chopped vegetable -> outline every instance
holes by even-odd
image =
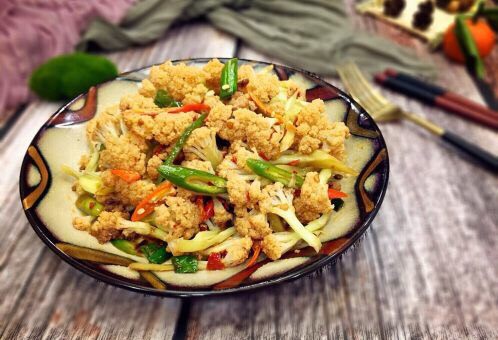
[[[163,263],[171,257],[172,255],[166,251],[166,247],[165,246],[161,246],[155,243],[149,243],[145,245],[140,247],[141,252],[143,253],[150,263],[159,264]]]
[[[266,161],[255,159],[247,159],[246,163],[249,168],[256,174],[260,176],[271,180],[275,182],[279,182],[289,187],[301,187],[304,181],[304,179],[300,176],[287,171],[276,166]]]
[[[199,208],[201,215],[201,222],[203,222],[209,219],[214,216],[214,203],[213,199],[211,199],[205,204],[204,205],[204,200],[202,196],[198,196],[196,200],[196,203]]]
[[[221,73],[220,84],[220,98],[224,100],[228,99],[237,91],[238,71],[238,58],[233,58],[228,60],[224,66]]]
[[[255,241],[257,242],[254,242],[252,247],[253,251],[253,254],[251,258],[247,264],[246,267],[250,267],[257,262],[257,260],[261,251],[261,244],[259,241]]]
[[[216,140],[216,131],[207,127],[202,127],[193,132],[191,136],[186,143],[185,147],[183,149],[185,153],[191,153],[203,160],[209,161],[214,169],[222,162],[223,158],[223,154],[218,148]]]
[[[177,101],[174,100],[165,90],[161,89],[158,89],[154,98],[154,102],[157,106],[161,108],[170,107],[180,107],[181,103]]]
[[[331,200],[331,202],[334,206],[334,211],[338,211],[342,208],[344,204],[344,200],[343,200],[340,198],[335,198]]]
[[[84,195],[79,196],[77,200],[76,201],[76,206],[79,210],[87,215],[93,216],[96,217],[104,210],[104,206],[100,203],[93,197],[89,195],[84,194]]]
[[[341,191],[336,190],[332,188],[329,188],[328,191],[328,195],[329,199],[342,198],[349,196],[345,193]]]
[[[318,252],[321,247],[321,242],[318,237],[304,227],[295,214],[295,209],[293,205],[293,195],[290,190],[284,189],[281,183],[277,182],[275,184],[265,187],[264,191],[269,195],[260,203],[260,207],[268,212],[275,214],[283,218],[298,235]]]
[[[265,237],[262,243],[262,249],[268,257],[273,260],[277,260],[285,253],[290,250],[301,240],[301,236],[297,232],[293,231],[287,231],[281,232],[273,233]],[[330,213],[326,213],[317,219],[308,223],[305,228],[308,232],[312,233],[316,233],[324,227],[327,223],[331,215]]]
[[[69,167],[63,164],[62,169],[63,172],[78,179],[78,183],[83,190],[91,194],[96,194],[103,186],[103,182],[100,176],[96,173],[83,173],[76,171]]]
[[[103,264],[110,264],[115,265],[128,266],[132,262],[130,259],[117,255],[93,249],[78,246],[66,243],[57,243],[56,247],[66,254],[77,259],[95,262]]]
[[[160,165],[157,170],[161,176],[176,185],[183,188],[200,194],[213,195],[222,194],[227,192],[226,185],[226,180],[223,178],[204,171],[168,164]]]
[[[113,246],[122,251],[128,254],[133,255],[138,255],[138,253],[135,247],[134,243],[124,239],[115,239],[110,241]]]
[[[183,106],[168,109],[167,111],[172,114],[175,113],[189,112],[192,111],[199,112],[208,111],[210,110],[210,106],[200,103],[196,103],[198,104],[187,104]]]
[[[331,169],[335,171],[356,176],[358,175],[358,172],[345,164],[333,156],[324,151],[320,150],[315,150],[314,152],[308,155],[305,155],[297,153],[293,153],[285,154],[280,157],[272,162],[274,164],[286,164],[284,165],[292,164],[296,166],[303,167],[307,167],[309,166],[322,169]]]
[[[174,271],[175,269],[174,265],[168,261],[168,263],[158,264],[147,263],[143,263],[139,262],[131,263],[128,266],[128,268],[139,271],[152,271],[156,272],[167,271]],[[207,268],[207,261],[197,261],[197,270],[206,270]]]
[[[110,231],[114,230],[121,231],[127,234],[134,233],[141,235],[146,236],[152,237],[160,240],[165,241],[169,238],[166,232],[149,224],[144,222],[132,221],[126,219],[118,212],[111,212],[103,211],[99,216],[97,220],[93,226],[99,229],[104,229]]]
[[[165,182],[160,185],[150,194],[143,199],[136,207],[131,217],[131,221],[139,221],[153,212],[156,206],[162,203],[163,198],[175,192],[170,182]]]
[[[207,115],[202,115],[189,126],[183,132],[176,142],[170,153],[166,159],[165,158],[164,164],[173,164],[176,158],[183,148],[187,140],[192,132],[196,129],[202,126]]]
[[[194,238],[189,240],[186,240],[182,238],[173,240],[169,242],[169,248],[173,254],[190,253],[204,250],[215,245],[220,243],[232,236],[236,231],[234,227],[230,227],[222,231],[218,230],[208,231],[202,231],[196,234]]]
[[[132,183],[140,179],[141,177],[140,173],[139,173],[135,171],[126,170],[114,169],[110,171],[112,174],[117,176],[119,177],[128,183]]]
[[[209,253],[207,264],[207,270],[221,270],[225,268],[225,266],[222,261],[222,257],[223,253],[221,252],[214,252],[210,254]]]
[[[172,258],[172,263],[174,267],[176,273],[194,273],[198,271],[198,261],[194,256],[190,255],[182,255],[180,256],[176,256]]]
[[[285,231],[285,227],[281,220],[281,218],[275,214],[269,213],[268,215],[267,213],[268,219],[268,221],[271,228],[274,232],[280,232]]]

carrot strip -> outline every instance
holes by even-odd
[[[112,174],[117,176],[119,177],[128,183],[132,183],[140,179],[142,177],[141,176],[138,172],[134,171],[117,169],[112,169],[111,172]]]
[[[347,194],[341,191],[336,190],[332,188],[329,188],[328,191],[328,195],[329,199],[339,198],[343,198],[348,196]]]
[[[265,115],[269,116],[273,115],[272,114],[271,110],[252,93],[249,90],[248,93],[251,99],[256,105]]]
[[[199,111],[209,111],[211,107],[205,104],[200,103],[198,104],[187,104],[180,107],[174,107],[167,110],[168,113],[177,113],[194,111],[198,112]]]
[[[247,262],[246,268],[250,267],[255,264],[260,254],[261,250],[261,244],[259,241],[255,241],[253,244],[252,249],[253,247],[253,254],[251,258],[248,263]]]
[[[143,199],[136,207],[131,217],[131,221],[139,221],[153,212],[155,207],[161,204],[161,200],[168,194],[172,192],[172,186],[170,182],[164,182],[159,186],[150,194]]]

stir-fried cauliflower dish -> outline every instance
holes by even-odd
[[[345,142],[350,134],[344,122],[332,122],[327,116],[324,102],[319,99],[307,102],[304,88],[292,80],[280,80],[272,71],[272,66],[256,71],[249,63],[239,66],[237,59],[230,59],[224,64],[215,58],[202,67],[167,62],[151,68],[148,78],[143,80],[136,93],[122,97],[119,104],[105,108],[87,124],[86,131],[90,152],[81,158],[79,170],[64,167],[64,171],[75,178],[72,188],[78,197],[75,203],[78,213],[73,220],[74,228],[87,232],[100,243],[110,243],[123,252],[144,258],[129,265],[130,269],[191,273],[203,270],[218,270],[239,266],[250,266],[265,259],[274,261],[307,247],[319,253],[322,246],[320,234],[332,215],[341,209],[347,194],[341,191],[341,180],[358,174],[345,163]]]

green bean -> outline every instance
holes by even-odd
[[[81,211],[87,215],[93,216],[95,217],[99,216],[102,211],[104,210],[104,206],[100,203],[93,197],[89,195],[84,194],[84,195],[79,196],[77,200],[76,201],[76,207]]]
[[[230,98],[237,90],[238,72],[238,58],[233,58],[227,61],[222,70],[220,82],[220,98],[225,100]]]
[[[163,163],[164,164],[173,164],[173,163],[185,144],[189,137],[192,132],[196,129],[202,126],[206,117],[206,114],[203,114],[189,126],[186,128],[176,142],[170,153]]]
[[[304,181],[303,177],[280,168],[268,162],[262,160],[252,159],[248,159],[246,162],[247,166],[256,174],[260,176],[271,180],[275,182],[280,182],[286,186],[297,187],[301,187]]]

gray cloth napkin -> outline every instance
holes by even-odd
[[[394,67],[401,71],[430,77],[434,75],[434,66],[422,60],[412,52],[378,36],[356,29],[349,20],[342,0],[204,0],[142,0],[130,9],[123,21],[118,26],[97,18],[88,28],[78,46],[81,51],[87,49],[90,42],[105,50],[116,50],[135,45],[146,44],[160,37],[174,23],[204,17],[216,27],[238,37],[257,50],[280,59],[288,64],[323,75],[336,75],[335,65],[346,60],[353,60],[365,71],[371,73],[383,70],[388,67]]]

